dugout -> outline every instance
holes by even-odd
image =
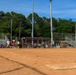
[[[22,37],[21,42],[22,40],[22,47],[24,48],[28,48],[32,47],[32,40],[33,38],[33,46],[34,48],[41,47],[50,47],[50,41],[51,43],[50,38],[37,37],[31,38],[32,37]]]

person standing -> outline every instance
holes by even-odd
[[[7,43],[7,48],[11,47],[10,46],[10,41],[8,39],[6,43]]]

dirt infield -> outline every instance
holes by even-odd
[[[32,48],[28,49],[24,48],[26,49],[21,49],[15,48],[11,49],[7,48],[8,49],[0,49],[0,75],[76,75],[76,48],[67,48],[55,49],[57,48],[49,49],[40,48],[34,49]]]

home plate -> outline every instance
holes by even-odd
[[[65,70],[76,69],[76,63],[69,63],[65,64],[60,64],[48,65],[50,64],[45,65],[46,67],[56,70]]]

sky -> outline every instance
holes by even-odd
[[[68,19],[73,19],[71,20],[76,21],[76,0],[52,0],[52,15],[53,17],[59,19],[57,18]],[[14,11],[15,12],[24,14],[26,17],[31,13],[32,13],[32,2],[33,0],[0,0],[0,11],[9,12]],[[41,17],[46,16],[44,17],[50,18],[50,0],[34,0],[34,13],[35,12]]]

